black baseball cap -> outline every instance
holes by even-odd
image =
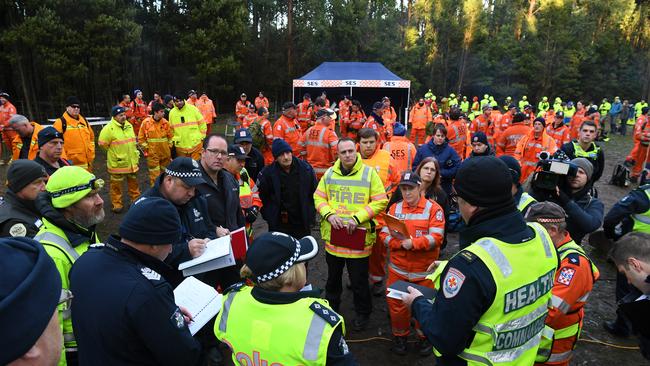
[[[253,273],[252,281],[256,283],[262,283],[275,279],[284,273],[295,264],[308,261],[316,256],[318,252],[318,245],[315,239],[311,236],[306,236],[299,240],[289,235],[278,232],[267,232],[258,237],[254,240],[247,253],[245,263],[250,268]]]
[[[404,172],[399,183],[399,185],[403,185],[418,186],[421,184],[421,179],[419,175],[417,173],[413,172]]]
[[[328,115],[330,116],[330,118],[334,119],[336,118],[336,114],[333,109],[327,108],[320,108],[316,113],[316,118],[319,118],[323,116]]]
[[[230,144],[228,148],[228,155],[229,157],[233,157],[239,160],[249,159],[244,149],[240,145],[236,144]]]
[[[247,128],[243,128],[236,130],[234,138],[234,144],[238,144],[242,142],[247,142],[252,143],[253,141],[252,136],[250,132]]]

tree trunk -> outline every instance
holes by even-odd
[[[293,0],[288,0],[287,23],[287,73],[289,78],[293,78],[293,67],[292,63],[293,43]]]

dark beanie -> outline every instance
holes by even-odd
[[[546,126],[546,122],[544,118],[542,117],[538,117],[534,119],[533,123],[534,125],[534,122],[540,122],[545,128]]]
[[[7,185],[10,190],[16,193],[38,178],[47,177],[44,167],[34,161],[25,159],[18,159],[11,164],[7,172]]]
[[[511,191],[512,184],[512,180],[510,172],[506,164],[498,158],[491,156],[480,156],[469,159],[462,164],[456,175],[454,187],[460,197],[473,206],[486,207],[500,206],[508,202],[513,203],[513,199]]]
[[[180,242],[182,237],[182,226],[179,214],[176,208],[171,202],[159,197],[142,197],[136,201],[129,210],[122,221],[119,228],[119,233],[121,237],[139,244],[158,245],[174,244]]]
[[[285,140],[281,139],[275,139],[272,144],[272,154],[274,158],[276,158],[285,152],[290,151],[288,152],[293,152],[292,148],[291,147]]]
[[[62,139],[63,141],[64,137],[63,134],[51,126],[49,126],[42,129],[42,130],[38,132],[38,147],[40,148],[41,147],[50,141],[54,139]]]
[[[78,97],[74,96],[70,96],[66,98],[66,106],[77,105],[81,104],[81,103]]]
[[[521,112],[518,112],[514,114],[512,122],[515,123],[522,122],[526,119],[526,115],[525,114]]]
[[[0,283],[0,335],[0,364],[5,365],[19,358],[29,351],[42,335],[55,312],[60,298],[62,286],[60,276],[54,262],[39,243],[29,237],[0,238],[0,268],[2,272],[2,279]]]
[[[471,142],[478,142],[488,145],[488,141],[487,137],[485,133],[481,131],[478,131],[474,133],[472,137]]]
[[[512,179],[512,183],[518,185],[519,185],[519,181],[521,177],[521,168],[519,162],[513,157],[508,155],[504,155],[498,158],[505,163],[509,169]]]

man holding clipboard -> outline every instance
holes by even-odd
[[[347,266],[353,290],[356,318],[353,323],[353,330],[363,330],[367,326],[372,308],[370,290],[368,284],[368,260],[376,237],[374,217],[385,209],[388,199],[382,181],[375,170],[363,164],[361,157],[357,152],[354,140],[342,137],[337,147],[338,160],[325,173],[314,194],[314,203],[321,216],[321,235],[325,243],[328,277],[326,287],[326,297],[334,310],[338,312],[341,300],[343,268]]]

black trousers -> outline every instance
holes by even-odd
[[[347,266],[353,293],[354,308],[357,315],[369,315],[372,310],[372,303],[368,280],[368,274],[369,258],[346,258],[338,257],[326,252],[326,261],[328,268],[328,276],[326,286],[326,298],[337,313],[341,304],[343,268]]]
[[[299,224],[281,224],[276,227],[272,227],[269,224],[269,231],[274,231],[281,232],[285,234],[290,235],[297,239],[301,239],[303,237],[311,235],[311,231],[309,228],[305,228],[305,225]]]

